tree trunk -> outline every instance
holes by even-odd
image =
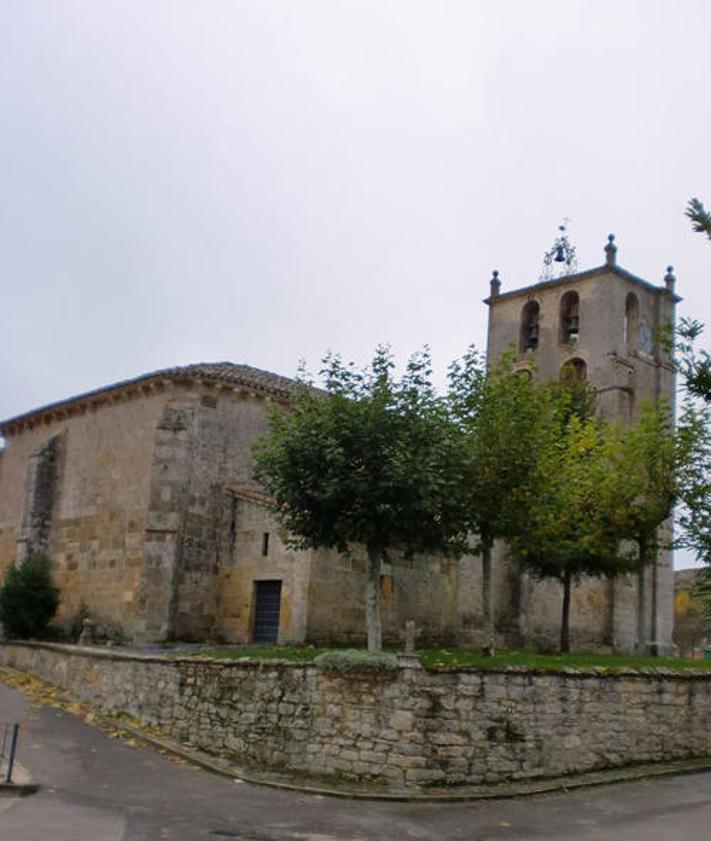
[[[646,653],[647,644],[646,631],[646,606],[645,575],[647,548],[646,541],[643,537],[638,540],[638,610],[637,649],[637,653],[643,657]]]
[[[570,609],[572,582],[572,577],[570,569],[566,569],[564,573],[563,582],[563,598],[561,628],[560,641],[560,649],[561,653],[569,653],[570,649]]]
[[[482,543],[482,591],[483,613],[483,625],[484,637],[482,647],[482,653],[486,656],[494,656],[494,629],[491,584],[492,562],[492,541],[483,538]]]
[[[373,652],[382,650],[382,631],[380,609],[380,578],[382,550],[368,548],[368,575],[366,591],[367,650]]]

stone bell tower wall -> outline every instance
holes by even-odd
[[[625,424],[635,421],[645,400],[666,400],[673,412],[675,384],[673,366],[658,340],[662,331],[674,323],[674,278],[669,267],[664,286],[657,287],[615,265],[615,247],[611,240],[607,250],[607,264],[592,270],[502,293],[497,273],[491,283],[491,295],[486,302],[490,308],[487,354],[492,361],[511,348],[517,353],[520,367],[528,368],[543,380],[558,380],[565,364],[575,365],[598,392],[598,410],[607,417]],[[636,586],[630,578],[613,582],[587,580],[574,590],[571,617],[572,644],[579,648],[609,647],[632,652],[636,639]],[[560,618],[561,588],[556,582],[536,582],[521,574],[510,598],[501,599],[501,628],[520,643],[545,647],[556,643]],[[673,601],[673,553],[664,550],[659,556],[657,569],[647,571],[647,603],[657,608],[650,613],[649,639],[657,642],[662,650],[672,649]],[[576,299],[576,330],[570,330],[564,314],[570,297]],[[506,565],[504,546],[498,549],[500,569]],[[498,575],[511,579],[511,571],[499,570]],[[526,317],[529,312],[536,313],[532,321]]]

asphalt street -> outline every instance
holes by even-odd
[[[174,761],[148,748],[124,744],[63,710],[36,705],[14,690],[0,684],[0,719],[17,718],[23,722],[19,759],[41,785],[39,793],[26,798],[0,798],[0,841],[219,841],[226,838],[242,841],[485,841],[497,839],[574,839],[578,841],[700,841],[711,837],[711,773],[614,785],[534,798],[470,803],[397,804],[347,800],[292,793],[233,781]]]

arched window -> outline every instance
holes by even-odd
[[[564,343],[576,343],[579,335],[579,297],[577,292],[573,291],[569,291],[561,298],[560,323],[560,341]]]
[[[627,350],[630,353],[637,350],[639,342],[639,305],[637,297],[634,293],[629,293],[626,299],[624,329],[624,339]]]
[[[587,366],[584,360],[579,358],[569,359],[562,367],[560,374],[560,380],[563,382],[583,382],[587,380]]]
[[[523,353],[533,351],[537,349],[539,342],[539,321],[540,309],[539,304],[535,301],[529,301],[522,309],[520,339],[520,351]]]

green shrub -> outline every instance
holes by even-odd
[[[347,649],[328,651],[315,658],[314,662],[320,670],[342,673],[383,672],[396,670],[398,663],[396,655],[385,652],[370,652],[363,650],[354,650]]]
[[[21,562],[9,568],[6,575],[4,584],[0,589],[0,620],[7,638],[25,639],[42,637],[47,631],[48,624],[56,612],[59,601],[59,591],[52,585],[51,574],[51,560],[44,554],[30,554]]]

